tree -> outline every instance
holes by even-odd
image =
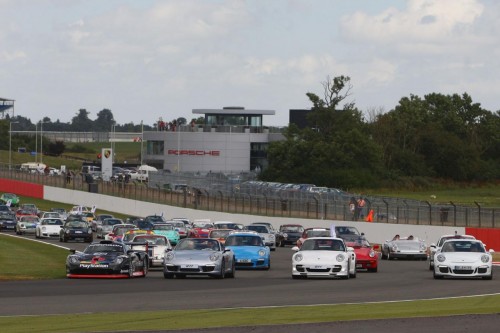
[[[92,131],[93,127],[93,121],[89,119],[88,114],[89,116],[89,112],[85,109],[80,109],[76,115],[76,116],[72,118],[71,127],[72,131]]]
[[[103,109],[97,113],[97,118],[94,122],[93,130],[96,131],[111,131],[111,127],[116,124],[116,122],[112,113],[111,110],[107,109]]]

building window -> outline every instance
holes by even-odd
[[[268,143],[251,143],[250,158],[250,170],[254,170],[258,167],[260,170],[264,169],[268,166],[267,157]]]
[[[147,154],[150,155],[163,155],[164,153],[164,141],[147,141]]]

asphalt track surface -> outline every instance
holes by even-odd
[[[291,257],[293,252],[288,246],[271,253],[272,268],[268,271],[249,271],[237,270],[235,279],[217,279],[201,277],[168,280],[164,279],[161,270],[151,270],[146,278],[115,280],[91,279],[71,279],[28,281],[4,281],[0,283],[0,314],[4,316],[139,311],[232,308],[248,307],[356,303],[441,298],[500,293],[500,267],[494,267],[494,277],[491,281],[471,279],[454,279],[434,280],[426,261],[381,260],[378,273],[358,272],[356,279],[343,280],[337,279],[320,279],[292,280],[291,275]],[[444,332],[456,326],[455,332],[461,332],[466,327],[478,329],[484,318],[498,330],[500,322],[500,315],[492,316],[463,316],[451,318],[447,323],[463,320],[473,326],[453,324],[444,329],[438,318],[420,318],[422,326],[419,332],[428,324],[437,330]],[[348,322],[336,323],[313,324],[321,331],[352,325]],[[80,250],[86,247],[85,243],[60,243],[55,239],[48,242]],[[258,326],[228,330],[228,332],[264,332]],[[396,326],[403,322],[411,322],[416,319],[373,321],[392,323]],[[286,332],[303,332],[299,325],[292,325]],[[353,327],[376,327],[363,320]],[[317,331],[308,323],[308,332]],[[226,332],[219,328],[216,332]],[[210,329],[202,332],[215,332]],[[370,332],[379,332],[375,328]]]

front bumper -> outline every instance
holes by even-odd
[[[298,264],[294,264],[292,270],[292,275],[296,276],[311,277],[342,277],[349,276],[348,268],[346,264],[339,263],[335,265],[316,265]]]

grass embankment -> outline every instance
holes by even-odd
[[[65,277],[65,261],[68,254],[67,250],[44,244],[23,239],[11,237],[0,234],[0,262],[2,268],[0,272],[0,280],[16,280],[39,279],[53,279]]]
[[[179,311],[165,311],[122,313],[109,313],[39,316],[17,317],[0,317],[0,325],[3,333],[32,332],[76,332],[152,330],[196,329],[201,328],[246,326],[330,322],[336,321],[399,318],[448,316],[449,315],[484,314],[498,313],[500,306],[500,295],[493,295],[455,299],[384,303],[326,305],[328,306],[305,306],[270,308],[242,309],[223,309]]]

